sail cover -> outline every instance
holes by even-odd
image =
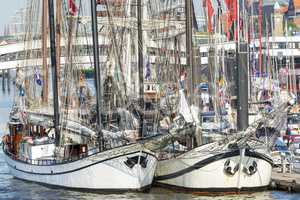
[[[195,121],[194,120],[192,114],[191,114],[189,106],[185,97],[185,95],[183,89],[179,91],[180,95],[179,109],[179,113],[184,117],[185,121],[190,123]]]

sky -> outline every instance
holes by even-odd
[[[1,0],[3,1],[0,7],[0,34],[2,34],[4,29],[4,26],[10,22],[10,19],[18,9],[23,8],[27,0]]]

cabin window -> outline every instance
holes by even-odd
[[[205,123],[209,123],[214,122],[214,117],[203,117],[203,120],[201,120]]]
[[[279,43],[278,44],[279,48],[284,49],[286,48],[286,43],[282,42],[281,42]]]

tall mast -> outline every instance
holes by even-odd
[[[244,38],[240,39],[242,34],[240,34],[239,21],[240,11],[239,0],[237,0],[237,21],[238,19],[237,27],[237,31],[236,52],[237,77],[237,127],[238,131],[242,131],[246,129],[248,126],[249,121],[248,118],[248,59],[248,55],[249,51],[247,43],[246,43]]]
[[[95,73],[95,77],[96,95],[97,115],[98,131],[99,146],[99,150],[102,151],[104,150],[103,145],[103,135],[101,129],[102,128],[101,123],[101,113],[102,109],[101,96],[101,73],[99,59],[99,52],[98,35],[98,31],[96,9],[96,0],[91,0],[91,8],[92,26],[93,46],[93,57]]]
[[[189,90],[190,97],[189,99],[191,104],[191,100],[193,100],[192,93],[193,95],[194,87],[194,71],[193,60],[192,33],[192,1],[190,0],[185,0],[185,4],[186,20],[186,66],[190,68],[190,73],[189,73],[191,76],[190,80],[191,82],[189,88],[190,86],[190,92]]]
[[[259,5],[258,10],[259,8],[258,23],[258,29],[259,45],[259,52],[258,57],[259,65],[259,69],[260,77],[262,77],[263,70],[262,67],[262,21],[263,23],[262,18],[262,5],[263,7],[262,2],[264,0],[259,0]]]
[[[55,142],[58,147],[60,139],[59,126],[59,108],[58,89],[57,67],[56,58],[56,54],[55,35],[55,30],[54,11],[54,0],[48,0],[49,17],[50,33],[50,40],[51,60],[51,66],[52,78],[53,96],[54,114],[54,118],[55,138]]]
[[[42,58],[43,62],[42,60],[43,67],[42,65],[43,75],[43,91],[42,102],[45,104],[49,103],[48,102],[48,67],[47,60],[48,56],[47,49],[47,42],[48,18],[47,20],[48,14],[48,0],[45,0],[41,2],[43,2],[42,17]]]
[[[60,49],[61,41],[61,20],[62,16],[61,11],[62,13],[61,8],[62,4],[61,0],[56,0],[56,50],[57,68],[57,73],[58,82],[60,82],[60,67],[61,61],[60,63],[61,55],[61,47]]]
[[[141,1],[143,0],[137,0],[137,16],[138,34],[138,60],[139,78],[139,91],[140,105],[143,110],[144,108],[144,86],[143,59],[143,44],[142,25],[142,5]],[[144,117],[142,112],[140,119],[140,125],[139,136],[142,137],[143,135],[143,121]]]

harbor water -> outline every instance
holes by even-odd
[[[188,193],[181,193],[159,188],[152,188],[149,193],[131,193],[109,194],[104,194],[85,192],[73,191],[57,188],[51,188],[41,185],[16,179],[11,176],[4,160],[2,149],[0,152],[0,200],[11,200],[26,199],[30,200],[45,199],[62,199],[66,200],[70,199],[107,200],[126,200],[124,199],[133,200],[186,200],[190,199],[197,200],[300,200],[300,194],[296,194],[277,191],[270,191],[237,195],[210,197],[199,196]],[[11,86],[11,92],[0,90],[0,132],[1,136],[7,131],[6,125],[14,94],[13,86]]]

